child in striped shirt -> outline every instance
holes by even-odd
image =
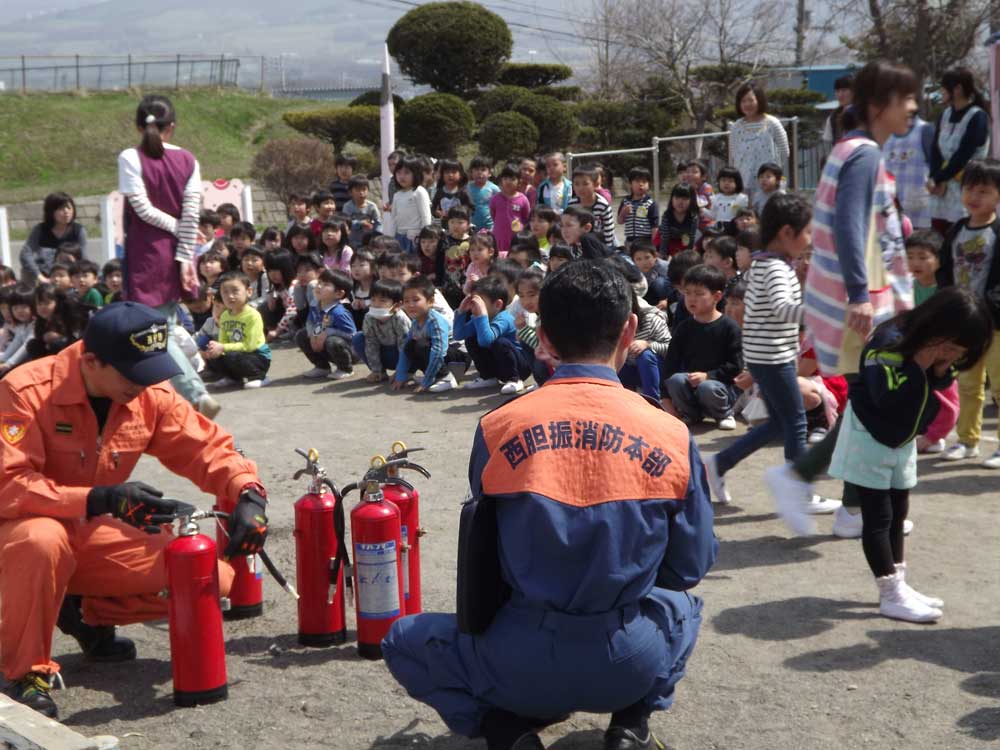
[[[766,405],[770,419],[755,427],[720,453],[706,456],[704,462],[709,483],[716,498],[721,503],[731,502],[723,477],[735,465],[780,435],[784,436],[784,454],[787,461],[795,460],[806,447],[806,416],[797,378],[796,366],[799,343],[799,328],[804,316],[801,289],[792,263],[810,246],[812,210],[805,199],[796,195],[780,194],[770,197],[761,219],[761,233],[765,251],[755,258],[748,274],[743,335],[743,352],[747,367]]]
[[[630,189],[630,197],[622,199],[618,213],[618,223],[624,225],[625,244],[630,247],[634,241],[650,240],[659,223],[659,209],[655,200],[648,194],[652,178],[648,169],[636,167],[627,172]]]
[[[596,171],[589,167],[574,168],[573,175],[573,182],[574,196],[569,200],[569,205],[578,205],[590,213],[593,217],[593,227],[592,231],[600,237],[603,243],[609,250],[615,248],[615,218],[611,206],[605,198],[597,192],[597,184]]]

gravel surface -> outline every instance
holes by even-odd
[[[781,460],[777,445],[754,456],[729,474],[733,505],[716,509],[720,560],[696,592],[706,600],[700,640],[671,712],[654,716],[653,729],[671,750],[809,750],[854,748],[980,750],[1000,744],[1000,608],[998,604],[1000,477],[969,462],[946,464],[927,456],[920,460],[921,485],[913,493],[911,516],[917,526],[909,541],[910,580],[919,589],[947,600],[945,619],[924,627],[879,618],[876,591],[858,543],[826,536],[792,540],[777,519],[760,479],[764,468]],[[382,663],[360,660],[353,644],[323,650],[297,647],[295,601],[267,579],[264,617],[226,624],[230,700],[212,706],[180,710],[173,705],[167,624],[133,625],[122,630],[138,644],[139,660],[118,666],[83,663],[74,642],[56,633],[55,656],[61,663],[68,690],[55,693],[64,723],[87,735],[116,734],[125,750],[156,748],[354,749],[363,748],[476,748],[485,744],[451,735],[435,713],[404,695]],[[423,525],[431,531],[423,540],[423,590],[425,611],[454,611],[458,506],[467,489],[467,458],[477,418],[503,401],[491,392],[454,392],[437,396],[400,395],[363,382],[364,367],[354,379],[315,383],[298,377],[309,366],[296,351],[276,350],[272,385],[259,392],[224,392],[219,421],[258,464],[271,498],[269,551],[279,566],[294,580],[293,503],[307,488],[291,476],[303,463],[292,448],[317,447],[323,464],[339,485],[358,479],[373,454],[385,454],[395,439],[427,449],[418,458],[433,474],[429,481],[418,477]],[[543,734],[546,746],[560,750],[600,748],[607,716],[579,714]],[[212,500],[145,458],[135,476],[205,507]],[[735,436],[700,427],[698,441],[704,451],[719,450]],[[989,411],[987,434],[995,432],[995,410]],[[823,535],[830,531],[830,516],[818,520]],[[837,485],[827,481],[820,488],[833,495]]]

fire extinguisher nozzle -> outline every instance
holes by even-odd
[[[299,600],[300,596],[292,584],[286,582],[284,586],[285,590],[290,594],[297,600]]]

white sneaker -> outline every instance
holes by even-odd
[[[729,504],[731,501],[731,497],[726,488],[725,481],[723,477],[719,475],[717,463],[717,454],[711,454],[702,458],[705,467],[707,480],[712,493],[720,504]]]
[[[261,379],[250,380],[246,381],[243,386],[246,389],[258,389],[264,386],[269,384],[270,381],[266,378]]]
[[[918,623],[934,622],[941,618],[943,613],[940,609],[928,606],[913,597],[905,583],[901,574],[897,572],[892,575],[876,578],[876,583],[879,590],[879,610],[881,615],[893,619]]]
[[[233,379],[224,376],[223,378],[208,384],[207,387],[216,390],[238,387],[240,383]]]
[[[835,511],[835,515],[831,533],[835,536],[840,538],[851,539],[860,538],[862,534],[863,522],[861,513],[851,513],[847,508],[842,506]]]
[[[353,375],[353,371],[347,371],[334,367],[329,373],[327,377],[332,380],[339,380]]]
[[[1000,450],[996,450],[990,457],[983,461],[981,465],[985,468],[992,469],[1000,469]]]
[[[468,390],[491,388],[496,387],[499,383],[496,378],[483,378],[477,376],[475,379],[469,382],[465,383],[463,387]]]
[[[502,384],[500,390],[500,395],[511,395],[521,393],[524,389],[523,381],[518,380],[516,381],[509,381]]]
[[[811,485],[800,478],[789,465],[768,468],[765,472],[764,478],[776,506],[776,510],[788,528],[796,535],[809,536],[816,533],[815,522],[809,513],[809,508],[813,494]]]
[[[917,441],[917,451],[921,454],[935,454],[944,453],[946,446],[946,442],[943,438],[936,441],[929,441],[922,436]]]
[[[736,429],[736,419],[732,416],[730,416],[717,421],[717,426],[719,430],[727,431],[731,431]]]
[[[978,446],[971,446],[961,443],[957,443],[944,451],[941,458],[946,461],[957,461],[972,458],[976,458],[980,455]]]
[[[914,527],[914,522],[908,519],[905,519],[903,525],[903,530],[904,536],[908,536],[912,531]]]
[[[439,393],[451,390],[458,387],[457,381],[453,373],[449,372],[445,377],[440,379],[427,388],[429,393]]]
[[[822,441],[829,431],[825,428],[817,428],[810,433],[807,439],[808,444],[816,444]]]
[[[824,515],[833,514],[836,510],[842,506],[842,501],[836,499],[823,497],[817,494],[813,494],[805,510],[811,515]]]
[[[330,372],[331,371],[327,368],[314,367],[302,375],[302,376],[309,379],[322,379],[328,377]]]
[[[944,605],[944,601],[937,597],[927,596],[915,590],[905,582],[907,567],[906,563],[896,563],[895,568],[903,583],[904,588],[911,596],[919,601],[923,604],[931,608],[942,609]]]

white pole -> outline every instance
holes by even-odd
[[[114,217],[112,215],[112,200],[110,195],[106,195],[101,198],[100,209],[101,233],[102,233],[101,242],[103,249],[104,261],[110,260],[116,258],[115,233]]]
[[[0,205],[0,259],[5,266],[12,267],[12,255],[10,245],[7,214],[7,208]]]
[[[241,215],[246,222],[254,223],[252,190],[250,185],[245,185],[241,194]]]
[[[389,154],[395,149],[394,112],[390,74],[390,60],[387,43],[384,47],[383,72],[382,70],[380,109],[380,146],[382,203],[388,203],[389,193],[389,185],[391,177],[389,173],[388,160]]]

